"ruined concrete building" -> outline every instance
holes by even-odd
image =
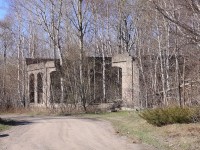
[[[89,90],[88,99],[93,103],[98,103],[102,102],[104,103],[119,99],[123,100],[124,104],[131,107],[139,107],[139,70],[136,62],[133,57],[132,57],[127,54],[120,54],[113,57],[106,57],[104,61],[105,61],[105,74],[104,78],[105,82],[105,91],[103,91],[103,77],[102,73],[103,63],[103,59],[100,57],[87,57],[88,70],[89,70],[87,75],[89,80]],[[60,72],[59,60],[49,59],[36,59],[26,58],[27,70],[28,79],[27,88],[27,104],[35,106],[42,106],[49,107],[53,103],[60,103],[61,89],[60,79],[61,77]],[[65,100],[70,101],[71,88],[69,83],[65,82]],[[101,100],[105,97],[105,100]]]
[[[27,69],[28,80],[27,93],[27,99],[31,106],[32,105],[38,106],[40,105],[47,106],[50,104],[51,90],[51,84],[56,81],[53,80],[60,80],[58,73],[59,75],[58,66],[59,62],[58,60],[54,61],[54,59],[32,59],[28,58],[26,59]]]

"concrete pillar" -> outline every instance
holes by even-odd
[[[28,72],[28,75],[27,80],[28,78],[26,85],[27,86],[26,89],[27,103],[28,105],[30,102],[30,74]]]
[[[132,78],[133,76],[133,84],[132,82],[133,86],[133,94],[134,106],[136,107],[140,107],[140,95],[139,97],[140,92],[139,79],[139,70],[138,63],[135,61],[133,61],[132,65],[133,71],[132,75],[133,74]]]
[[[37,106],[38,102],[38,90],[37,81],[38,83],[37,78],[37,73],[35,73],[34,76],[34,83],[35,81],[34,86],[35,86],[34,89],[34,101]]]
[[[43,100],[42,104],[45,105],[46,105],[47,101],[47,78],[46,67],[43,72],[43,81],[42,79],[43,83]]]
[[[131,56],[130,57],[128,53],[124,54],[120,54],[113,57],[112,62],[112,66],[114,67],[118,67],[122,69],[122,100],[123,100],[126,107],[137,107],[140,105],[138,104],[139,98],[139,73],[138,68],[136,63]]]
[[[47,72],[46,80],[47,78],[46,83],[46,106],[49,106],[50,102],[50,95],[51,97],[50,88],[51,81],[50,78],[50,73]]]
[[[50,102],[50,85],[51,79],[50,78],[50,74],[48,70],[48,68],[44,68],[43,73],[43,79],[42,77],[43,85],[43,94],[42,98],[43,96],[43,100],[42,104],[47,107],[49,106]]]

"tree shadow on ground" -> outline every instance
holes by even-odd
[[[10,135],[8,134],[3,134],[1,135],[0,133],[0,138],[8,137]]]
[[[13,120],[5,119],[0,118],[0,124],[4,125],[13,126],[27,125],[31,123],[33,122],[31,122],[22,120],[18,121]]]
[[[80,118],[76,117],[77,119],[84,120],[97,121],[95,122],[103,121],[99,119],[97,118],[82,117],[78,117]]]

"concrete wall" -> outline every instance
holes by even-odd
[[[122,100],[124,101],[124,105],[127,107],[139,107],[139,69],[135,60],[134,62],[134,58],[127,53],[123,54],[119,54],[113,57],[112,62],[112,66],[114,67],[118,67],[122,69]]]
[[[122,91],[118,93],[122,93],[122,100],[124,101],[124,105],[127,107],[139,107],[139,69],[136,62],[133,57],[129,56],[128,52],[125,54],[119,54],[113,57],[111,62],[111,59],[106,60],[113,64],[111,68],[111,65],[107,66],[106,73],[107,71],[107,75],[113,74],[112,70],[113,68],[112,67],[118,67],[122,69]],[[27,67],[28,81],[27,97],[29,98],[29,81],[30,75],[34,75],[34,86],[35,84],[34,91],[34,101],[35,102],[30,105],[39,106],[46,106],[46,107],[50,106],[50,102],[51,94],[50,92],[51,88],[51,72],[57,71],[57,68],[53,60],[47,60],[43,59],[37,62],[34,60],[31,62],[27,63]],[[38,103],[37,79],[37,76],[40,72],[43,76],[42,75],[43,87],[43,92],[42,99],[43,99],[41,103]],[[113,83],[115,79],[114,77],[110,76],[108,76],[114,78],[112,81],[109,77],[109,82],[105,81],[110,84],[111,80]],[[96,85],[96,87],[100,86],[101,87],[102,82],[101,80],[100,85]],[[110,92],[108,94],[113,91],[106,90]],[[101,69],[101,66],[99,66],[99,69]],[[99,78],[102,79],[101,75]],[[98,69],[97,72],[99,72]],[[96,81],[95,84],[97,83]]]
[[[42,106],[48,106],[50,103],[50,86],[51,80],[50,76],[51,72],[56,71],[56,67],[55,66],[54,61],[49,61],[47,62],[42,62],[34,64],[31,64],[27,66],[28,81],[27,92],[28,103],[30,103],[30,95],[29,97],[30,91],[29,89],[30,75],[34,74],[34,105],[33,103],[29,105]],[[43,92],[42,99],[43,99],[41,103],[38,103],[38,99],[37,80],[37,76],[40,72],[42,75],[43,88]]]

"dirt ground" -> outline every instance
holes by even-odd
[[[30,117],[20,115],[22,116],[5,116],[11,119],[18,120],[17,124],[14,127],[7,131],[0,133],[0,150],[149,150],[145,145],[139,144],[135,144],[133,143],[125,137],[121,137],[116,134],[109,122],[92,119],[86,119],[75,117]]]

